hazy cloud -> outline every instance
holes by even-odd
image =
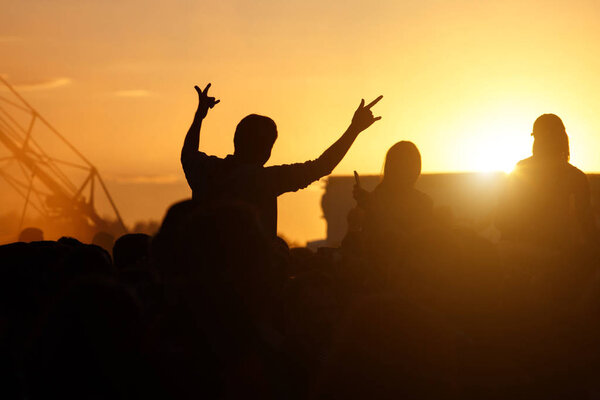
[[[16,89],[23,91],[33,91],[54,89],[60,87],[69,85],[73,82],[70,78],[62,77],[41,81],[26,82],[22,83],[17,83],[13,85]]]
[[[161,174],[159,175],[118,175],[106,176],[106,179],[110,181],[122,184],[169,184],[178,182],[182,180],[181,176],[177,174]]]
[[[147,97],[152,95],[151,91],[140,89],[135,89],[131,90],[121,90],[114,92],[114,95],[118,97],[130,97],[134,98],[139,97]]]
[[[18,42],[23,40],[23,38],[17,36],[3,35],[5,36],[0,35],[0,43],[9,43]]]

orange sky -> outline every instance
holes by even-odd
[[[184,179],[179,162],[179,149],[197,103],[193,84],[214,83],[211,92],[222,101],[210,114],[202,130],[201,149],[220,156],[231,152],[234,125],[245,115],[254,112],[271,116],[277,122],[280,135],[273,152],[271,163],[295,162],[317,157],[346,127],[361,97],[385,96],[374,110],[384,118],[362,135],[334,173],[379,173],[387,147],[399,140],[413,140],[421,150],[425,172],[506,169],[530,153],[532,123],[539,114],[552,111],[562,117],[570,135],[572,162],[586,171],[600,171],[599,141],[600,121],[600,54],[598,50],[600,1],[370,1],[180,1],[0,1],[0,71],[36,108],[77,146],[109,180],[170,182]]]

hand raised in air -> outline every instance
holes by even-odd
[[[375,122],[381,119],[381,116],[375,117],[373,115],[371,108],[380,101],[384,97],[381,95],[374,100],[372,102],[365,106],[365,102],[363,98],[360,104],[353,116],[351,125],[350,127],[360,132],[366,129],[370,126]]]
[[[202,118],[206,117],[208,110],[213,108],[217,104],[221,101],[215,99],[215,97],[208,97],[208,91],[211,86],[210,82],[202,91],[198,86],[194,86],[194,87],[198,94],[199,100],[198,108],[196,113]]]

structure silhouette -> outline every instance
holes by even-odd
[[[110,221],[98,214],[96,207],[99,197],[99,193],[103,193],[118,224],[118,235],[127,231],[117,208],[96,167],[82,154],[12,87],[4,78],[0,75],[0,143],[0,149],[7,149],[9,156],[0,155],[0,176],[24,199],[21,226],[28,209],[33,209],[41,216],[57,225],[78,226],[88,231],[106,230],[112,228]],[[85,173],[82,179],[75,179],[81,172]]]

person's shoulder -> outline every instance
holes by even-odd
[[[534,172],[539,170],[539,164],[537,163],[535,158],[532,156],[518,161],[510,174],[508,174],[508,180],[511,181],[520,180],[522,177],[527,176]]]
[[[188,179],[196,179],[193,177],[203,176],[208,173],[213,174],[217,171],[227,169],[227,156],[225,159],[212,155],[208,155],[204,152],[196,151],[185,156],[183,154],[181,160],[183,169]]]
[[[575,166],[569,163],[567,163],[567,169],[569,172],[569,173],[580,176],[586,176],[586,174],[581,170]]]
[[[515,168],[522,168],[527,167],[533,165],[535,161],[533,157],[533,156],[518,161]]]
[[[197,159],[199,163],[209,168],[228,168],[228,166],[234,167],[233,166],[237,165],[237,160],[232,155],[228,155],[223,158],[213,155],[209,155],[203,152],[198,151]]]
[[[417,197],[421,203],[428,206],[429,207],[433,207],[433,199],[427,194],[423,192],[416,189],[414,191]]]
[[[222,161],[225,160],[217,156],[211,155],[209,155],[203,152],[199,151],[196,151],[198,150],[186,153],[182,153],[182,161],[193,160],[207,160],[218,161]],[[228,156],[224,159],[226,159],[231,156]]]
[[[569,175],[570,179],[579,183],[585,183],[587,184],[588,179],[586,174],[581,170],[573,165],[569,163],[567,163],[567,171]]]

